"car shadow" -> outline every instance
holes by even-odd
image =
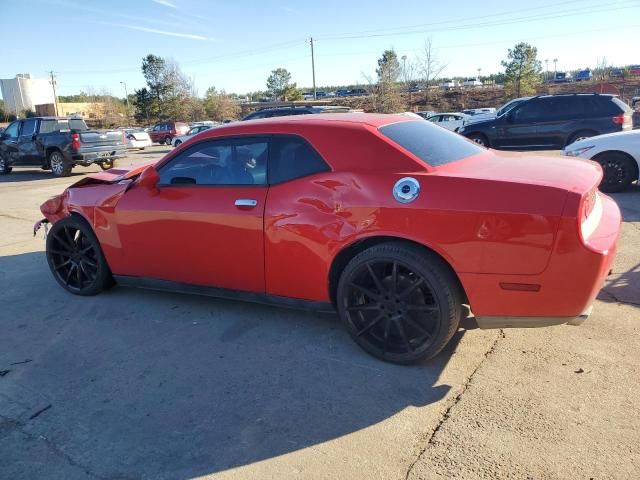
[[[624,222],[640,222],[640,182],[636,182],[623,192],[612,194],[610,194],[617,202],[621,210]]]
[[[13,418],[29,436],[46,438],[59,451],[101,478],[191,478],[257,462],[335,439],[379,423],[410,406],[422,407],[441,400],[451,388],[438,381],[466,328],[475,328],[474,322],[467,319],[444,351],[433,360],[415,366],[399,366],[378,361],[364,353],[351,340],[335,315],[303,312],[209,298],[122,288],[116,288],[95,297],[77,297],[63,291],[50,275],[42,252],[0,257],[0,281],[7,286],[0,291],[0,302],[3,306],[0,341],[0,370],[11,370],[0,381],[0,417]],[[0,427],[0,448],[25,471],[38,460],[4,438]]]
[[[598,299],[607,302],[618,302],[633,306],[640,307],[640,263],[620,274],[614,273],[606,280],[605,285],[598,295]]]

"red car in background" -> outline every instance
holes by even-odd
[[[47,261],[56,280],[67,290],[78,295],[93,295],[113,284],[189,292],[297,307],[336,310],[354,340],[370,354],[390,362],[409,363],[436,355],[453,336],[467,303],[481,328],[530,327],[583,322],[612,265],[622,219],[616,203],[597,189],[602,173],[598,164],[581,160],[497,154],[424,120],[403,116],[345,113],[276,118],[231,124],[201,133],[194,141],[177,148],[155,164],[128,170],[116,168],[86,177],[42,205],[41,210],[52,227],[46,242]]]
[[[162,122],[157,124],[148,132],[152,142],[168,145],[172,145],[172,141],[175,136],[185,135],[190,128],[187,123],[175,122]]]

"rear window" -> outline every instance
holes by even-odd
[[[431,166],[443,165],[483,152],[484,148],[455,133],[451,132],[428,121],[419,120],[396,123],[378,128],[381,133]]]
[[[630,113],[633,111],[631,107],[617,97],[611,97],[610,109],[611,107],[611,102],[612,103],[617,107],[622,110],[622,112],[626,113]],[[621,113],[617,111],[616,111],[613,113]]]
[[[42,120],[40,128],[40,133],[49,133],[61,131],[78,130],[86,130],[88,129],[83,119],[59,119],[57,120]]]

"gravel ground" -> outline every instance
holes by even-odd
[[[640,187],[616,196],[626,219],[614,272],[595,306],[593,316],[582,326],[527,330],[480,331],[471,319],[466,321],[447,350],[430,363],[411,367],[392,366],[372,359],[354,345],[334,315],[313,314],[214,299],[118,288],[97,297],[77,298],[62,291],[50,275],[43,254],[43,240],[29,235],[32,224],[41,217],[37,206],[91,169],[79,169],[71,179],[53,179],[46,171],[19,169],[0,179],[0,473],[0,478],[238,478],[311,478],[388,479],[495,478],[640,479],[640,389],[638,385],[640,300]],[[136,163],[160,156],[168,147],[155,147],[131,155],[124,163]]]

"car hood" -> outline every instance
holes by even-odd
[[[466,125],[474,123],[476,123],[488,120],[492,120],[496,118],[497,117],[496,113],[482,113],[484,114],[479,114],[471,116],[465,120],[464,124]]]
[[[540,155],[524,154],[488,150],[484,153],[436,168],[438,173],[451,176],[505,182],[547,186],[583,194],[591,189],[600,182],[602,174],[601,168],[597,163],[581,159]]]
[[[640,136],[640,130],[626,130],[624,131],[610,133],[588,138],[575,142],[565,147],[565,150],[573,150],[584,147],[591,146],[596,146],[603,142],[614,141],[624,141],[632,138],[635,136]]]

